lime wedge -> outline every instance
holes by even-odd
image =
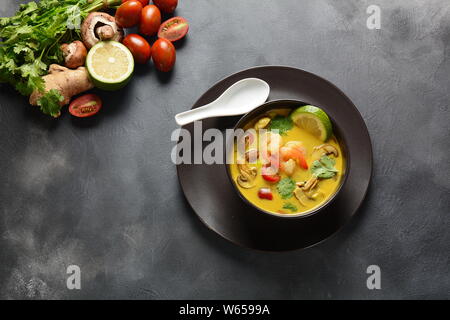
[[[299,127],[305,130],[318,138],[324,142],[330,138],[332,134],[332,125],[330,120],[327,114],[321,109],[317,107],[311,105],[307,105],[298,108],[291,113],[291,118],[294,123]]]
[[[131,78],[134,68],[134,60],[130,51],[121,43],[114,41],[102,41],[93,46],[88,53],[86,60],[86,67],[95,86],[101,89],[110,91],[117,90],[125,86]]]

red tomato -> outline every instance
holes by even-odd
[[[175,63],[176,59],[176,51],[174,45],[169,41],[165,39],[159,39],[153,44],[152,55],[153,61],[157,69],[161,71],[166,72],[170,71],[173,67]]]
[[[137,1],[141,2],[142,6],[144,6],[148,5],[149,1],[150,0],[139,0]],[[123,3],[131,0],[122,0],[122,4]]]
[[[78,117],[88,117],[93,115],[97,113],[102,107],[102,103],[101,98],[94,94],[86,94],[79,97],[71,102],[69,106],[69,111],[73,116]]]
[[[140,26],[139,30],[141,34],[149,36],[156,34],[161,24],[161,13],[159,9],[154,5],[149,5],[144,7],[141,13]]]
[[[123,43],[131,52],[136,62],[141,64],[145,64],[150,60],[151,56],[151,47],[149,43],[141,36],[137,34],[129,34],[124,38]]]
[[[272,167],[268,166],[265,166],[261,168],[261,174],[264,180],[268,181],[269,182],[274,183],[278,182],[281,178],[278,174],[276,174],[277,169]]]
[[[280,181],[281,177],[278,175],[266,175],[262,174],[263,179],[267,181],[272,183],[276,183],[276,182]]]
[[[258,197],[262,199],[273,200],[273,196],[272,192],[270,188],[260,188],[258,192]]]
[[[132,27],[138,24],[141,16],[141,12],[143,8],[142,3],[136,0],[129,0],[120,5],[116,12],[115,17],[117,24],[122,27],[127,28]]]
[[[174,12],[178,4],[178,0],[153,0],[153,2],[161,11],[165,13],[169,13],[169,14]]]
[[[163,38],[169,40],[173,42],[181,39],[188,33],[189,29],[189,24],[185,18],[179,17],[175,17],[170,19],[163,23],[159,29],[158,34],[158,38]]]

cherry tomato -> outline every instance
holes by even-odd
[[[153,0],[153,2],[161,11],[165,13],[169,13],[169,14],[174,12],[178,4],[178,0]]]
[[[161,71],[166,72],[170,71],[173,67],[175,63],[176,59],[176,51],[174,45],[169,41],[165,39],[159,39],[153,44],[152,55],[153,61],[157,69]]]
[[[141,13],[140,26],[139,30],[141,34],[149,36],[156,34],[161,24],[161,13],[159,9],[154,5],[149,5],[144,7]]]
[[[143,8],[142,3],[136,0],[130,0],[125,2],[120,5],[116,12],[115,17],[117,24],[122,27],[127,28],[132,27],[138,24],[141,16],[141,12]]]
[[[147,5],[148,5],[149,1],[150,0],[138,0],[140,3],[141,1],[141,3],[143,7]],[[131,0],[122,0],[122,4],[123,3]]]
[[[151,56],[151,47],[147,40],[141,36],[137,34],[129,34],[124,38],[123,43],[131,52],[136,62],[141,64],[145,64],[150,60]]]
[[[258,192],[258,197],[262,199],[273,200],[273,196],[272,192],[270,188],[260,188]]]
[[[174,17],[162,23],[159,29],[158,34],[158,38],[163,38],[169,40],[173,42],[178,40],[184,37],[188,33],[189,27],[187,20],[181,17]]]
[[[79,97],[71,102],[69,106],[69,111],[73,116],[78,117],[88,117],[93,115],[97,113],[102,107],[102,103],[101,98],[94,94],[86,94]]]

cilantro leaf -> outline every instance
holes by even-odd
[[[287,177],[280,180],[276,187],[278,192],[283,199],[287,199],[292,197],[293,196],[293,192],[296,186],[296,185],[295,181],[290,178]]]
[[[60,111],[61,107],[60,104],[64,99],[64,98],[58,90],[54,89],[52,89],[46,93],[40,98],[38,99],[37,103],[43,113],[46,114],[50,115],[54,117],[58,117],[60,115]]]
[[[293,204],[288,202],[284,204],[282,208],[284,209],[291,210],[293,212],[297,212],[298,210],[298,208]]]
[[[312,174],[320,178],[324,179],[328,179],[334,177],[338,171],[338,170],[334,168],[335,162],[335,160],[325,155],[320,158],[320,159],[313,162],[311,169]]]
[[[285,135],[287,131],[291,130],[293,127],[293,122],[290,117],[285,117],[280,115],[276,115],[271,121],[269,125],[269,129],[272,130],[278,130],[278,134]]]

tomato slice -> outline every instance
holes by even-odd
[[[258,192],[258,197],[261,199],[273,200],[273,196],[272,192],[270,188],[260,188]]]
[[[102,107],[102,103],[101,98],[94,94],[86,94],[79,97],[71,102],[69,106],[69,111],[73,116],[78,117],[89,117],[97,113]]]
[[[263,179],[267,181],[272,183],[276,183],[276,182],[280,181],[280,176],[278,175],[266,175],[262,174]]]
[[[269,166],[265,166],[261,168],[261,174],[263,179],[269,182],[274,183],[278,182],[281,178],[280,175],[277,174],[273,172],[275,169]]]
[[[182,17],[174,17],[162,23],[159,29],[158,33],[158,37],[166,39],[173,42],[181,39],[187,34],[189,29],[189,25],[186,19]]]

